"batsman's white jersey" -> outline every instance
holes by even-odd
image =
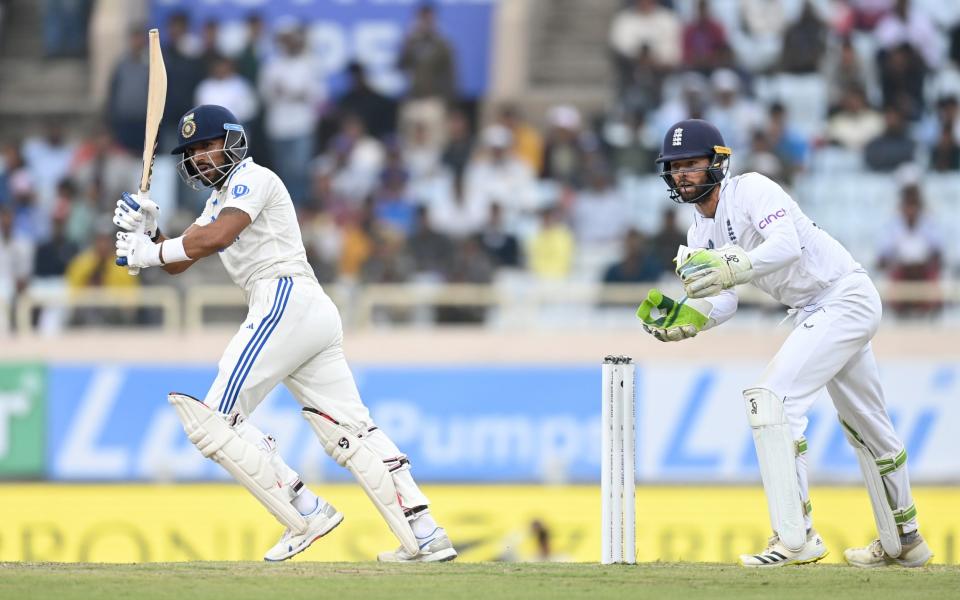
[[[723,180],[715,218],[706,218],[698,212],[687,236],[689,248],[716,248],[735,244],[746,250],[756,275],[751,283],[790,308],[794,316],[794,330],[768,366],[757,386],[771,390],[782,400],[798,448],[805,448],[806,412],[826,389],[844,423],[858,434],[878,461],[892,459],[897,466],[882,477],[895,512],[912,517],[904,520],[902,531],[909,532],[917,528],[906,466],[899,458],[905,450],[888,417],[870,341],[879,327],[882,311],[880,296],[868,275],[841,244],[813,223],[779,185],[762,175],[751,173]],[[709,299],[714,306],[710,324],[714,327],[733,316],[738,302],[733,288]],[[797,459],[798,475],[804,502],[809,502],[805,455],[799,452]],[[812,525],[807,512],[807,528]]]
[[[388,437],[374,425],[368,410],[362,401],[342,349],[343,332],[339,312],[317,281],[307,260],[293,203],[281,180],[272,172],[247,158],[236,167],[220,190],[214,190],[195,225],[203,226],[212,223],[225,207],[239,208],[250,216],[251,222],[232,245],[219,253],[231,278],[243,289],[249,308],[246,318],[230,342],[218,365],[218,375],[203,402],[226,416],[236,413],[247,418],[276,385],[283,383],[301,405],[318,410],[338,421],[369,433],[367,443],[384,460],[407,464],[405,457]],[[394,475],[403,506],[414,507],[429,504],[406,470],[397,464]],[[287,468],[286,483],[296,481],[297,475]]]

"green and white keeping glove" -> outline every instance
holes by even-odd
[[[739,246],[731,245],[716,249],[692,249],[681,244],[675,261],[677,265],[676,272],[683,284],[688,298],[703,298],[717,295],[723,290],[751,281],[754,275],[751,262],[745,251]]]
[[[648,292],[647,297],[638,308],[636,313],[643,323],[643,329],[662,342],[677,341],[693,337],[707,325],[712,308],[712,304],[708,301],[685,298],[677,302],[664,295],[659,289],[653,289]],[[657,317],[652,315],[656,309]]]

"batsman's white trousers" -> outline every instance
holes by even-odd
[[[350,424],[366,430],[375,427],[367,407],[363,404],[342,348],[343,332],[339,311],[315,280],[304,276],[256,281],[249,295],[249,311],[243,324],[230,342],[218,365],[218,374],[204,401],[208,406],[226,415],[238,413],[247,418],[275,386],[282,382],[302,406],[314,408],[345,424]],[[402,469],[393,472],[404,509],[427,505],[428,500],[415,484],[408,470]],[[396,462],[405,457],[385,433],[379,430],[365,440],[385,462]]]
[[[829,394],[841,418],[861,436],[868,449],[878,458],[898,453],[904,448],[887,413],[875,358],[870,343],[880,324],[882,312],[881,300],[873,283],[865,272],[857,271],[846,276],[834,284],[813,304],[797,311],[794,329],[763,374],[760,385],[773,391],[784,400],[785,411],[795,440],[803,438],[808,421],[806,415],[815,400],[826,390]],[[883,478],[889,497],[901,508],[911,507],[913,503],[906,464]],[[797,466],[801,492],[805,503],[809,501],[806,456],[798,453]],[[901,528],[905,533],[917,529],[916,519],[912,518]],[[807,528],[812,523],[808,513]]]

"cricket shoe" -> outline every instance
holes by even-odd
[[[416,537],[420,550],[415,554],[411,554],[401,546],[396,551],[380,553],[378,557],[378,562],[441,562],[454,560],[458,555],[444,529],[438,527],[430,534],[424,538]]]
[[[828,551],[822,539],[815,529],[811,528],[807,534],[807,540],[805,544],[800,550],[795,552],[788,549],[781,541],[778,535],[773,535],[768,541],[768,546],[764,552],[754,555],[745,554],[740,556],[740,564],[746,567],[775,567],[793,564],[803,564],[816,562],[827,556]]]
[[[886,566],[899,566],[909,568],[922,567],[933,557],[933,553],[922,537],[918,534],[901,536],[902,551],[898,557],[890,557],[884,550],[879,539],[875,540],[868,546],[861,548],[853,548],[845,550],[844,555],[846,562],[851,565],[862,568],[872,568]]]
[[[268,550],[264,557],[264,561],[284,561],[305,550],[315,541],[330,532],[343,521],[343,514],[338,512],[330,503],[318,503],[317,508],[311,513],[304,516],[307,522],[307,529],[302,533],[295,533],[291,529],[287,529],[276,544]]]

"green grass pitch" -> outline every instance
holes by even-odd
[[[750,570],[731,565],[680,563],[647,563],[634,566],[621,565],[518,563],[450,563],[426,565],[383,565],[375,563],[344,563],[294,562],[278,564],[252,563],[200,562],[196,563],[158,563],[131,565],[87,564],[0,563],[0,599],[128,599],[147,600],[156,598],[229,599],[299,598],[448,600],[490,598],[546,599],[634,599],[747,598],[823,600],[892,598],[898,600],[960,598],[960,566],[935,566],[917,569],[884,568],[867,571],[838,565],[813,565],[765,570]]]

